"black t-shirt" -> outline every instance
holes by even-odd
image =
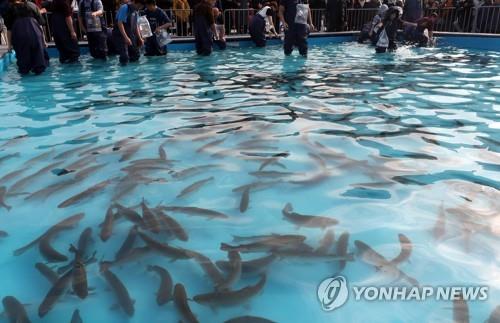
[[[212,6],[207,3],[204,1],[195,6],[194,15],[196,17],[203,17],[205,18],[208,25],[211,25],[215,23],[215,19],[213,13]]]
[[[35,18],[40,25],[42,24],[42,18],[40,13],[36,5],[30,2],[23,3],[17,3],[9,5],[4,17],[4,23],[8,30],[11,30],[14,24],[17,19],[22,18],[30,17]]]
[[[149,22],[152,32],[155,32],[156,28],[170,22],[170,20],[163,10],[159,9],[161,8],[157,8],[153,11],[150,11],[146,9],[144,12]]]
[[[295,18],[297,10],[297,4],[307,4],[310,2],[307,0],[280,0],[280,1],[279,5],[284,7],[285,8],[284,13],[284,17],[287,24],[291,24],[295,22]]]

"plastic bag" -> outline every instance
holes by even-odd
[[[309,14],[309,5],[307,4],[297,4],[296,6],[296,10],[295,23],[299,24],[303,24],[307,25],[308,18]]]
[[[376,44],[377,47],[387,48],[389,45],[389,41],[385,28],[384,28],[379,36],[378,40]]]
[[[101,21],[100,17],[95,17],[89,12],[87,12],[86,15],[86,28],[87,32],[102,32],[102,28]]]
[[[145,16],[140,16],[137,22],[142,39],[151,37],[153,35],[151,29],[149,22]]]
[[[172,39],[170,33],[169,33],[165,30],[161,30],[160,32],[156,33],[156,38],[159,46],[162,47],[163,47],[172,42]]]

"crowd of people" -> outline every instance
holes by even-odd
[[[398,30],[403,29],[404,31],[403,35],[404,39],[407,43],[417,44],[419,46],[430,46],[434,44],[433,31],[438,18],[437,12],[425,17],[406,15],[408,20],[403,19],[404,13],[403,4],[401,0],[388,0],[387,4],[382,4],[372,21],[364,25],[357,42],[362,43],[369,40],[376,49],[376,53],[382,53],[388,51],[393,51],[397,49],[396,41],[398,34]]]
[[[45,16],[41,14],[50,11],[50,23],[53,39],[58,50],[60,63],[72,63],[79,60],[80,50],[78,42],[77,31],[85,33],[90,54],[95,59],[105,60],[112,55],[119,55],[119,62],[124,65],[138,60],[142,50],[146,56],[166,55],[170,39],[169,28],[184,29],[191,28],[196,44],[196,52],[200,55],[210,55],[214,47],[222,50],[226,48],[226,36],[228,24],[224,24],[223,8],[240,8],[243,3],[236,0],[172,0],[160,0],[163,6],[171,6],[175,15],[175,21],[159,7],[155,0],[122,0],[117,4],[111,4],[118,8],[111,27],[107,25],[105,18],[106,6],[110,6],[109,0],[33,0],[9,0],[8,5],[0,9],[8,31],[7,35],[9,47],[15,50],[20,74],[32,73],[41,74],[49,64],[44,33],[42,25],[46,25]],[[404,29],[405,40],[422,46],[433,45],[433,31],[438,18],[436,13],[423,17],[424,3],[420,0],[354,0],[351,4],[344,0],[329,0],[327,5],[321,0],[280,0],[279,4],[272,0],[253,0],[243,5],[247,8],[256,8],[255,13],[249,17],[247,29],[256,47],[265,47],[267,38],[278,37],[282,34],[284,54],[289,56],[296,47],[300,55],[307,56],[307,38],[310,32],[315,30],[310,10],[323,6],[351,6],[355,8],[367,8],[378,9],[378,13],[371,22],[364,25],[359,38],[359,42],[370,41],[375,47],[377,52],[393,51],[397,48],[396,41],[398,30]],[[329,16],[328,29],[342,30],[343,19]],[[425,5],[435,5],[437,0],[426,0]],[[78,24],[74,24],[74,12],[77,12]],[[193,13],[188,12],[190,8],[194,8]]]

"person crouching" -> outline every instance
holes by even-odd
[[[252,18],[250,22],[249,28],[249,32],[253,41],[257,47],[266,47],[266,34],[268,31],[273,33],[275,37],[279,37],[275,30],[272,19],[273,11],[270,6],[265,6],[256,14]]]

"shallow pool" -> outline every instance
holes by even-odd
[[[177,322],[182,318],[169,296],[166,280],[166,305],[158,306],[156,298],[161,276],[147,269],[156,264],[168,270],[174,284],[181,283],[187,292],[189,306],[201,322],[221,322],[237,316],[254,315],[278,322],[453,322],[452,301],[355,301],[353,293],[345,305],[332,311],[323,311],[316,290],[325,278],[343,274],[351,286],[423,285],[428,286],[489,286],[489,300],[468,302],[470,322],[484,322],[500,302],[500,53],[449,48],[433,49],[400,48],[395,55],[375,55],[372,48],[348,43],[311,48],[308,60],[283,57],[281,48],[227,50],[202,59],[189,52],[170,52],[167,58],[141,58],[141,62],[122,68],[114,61],[108,65],[83,58],[81,65],[61,66],[56,62],[40,77],[20,77],[12,64],[0,78],[0,202],[0,231],[1,296],[13,295],[24,305],[32,322],[68,322],[77,308],[84,322]],[[53,284],[36,269],[35,263],[45,263],[64,276],[76,255],[68,250],[86,228],[93,230],[87,248],[78,253],[84,262],[95,252],[95,260],[86,265],[89,294],[83,299],[72,288],[71,279],[61,282],[63,292],[43,318],[39,318],[40,305]],[[133,300],[133,315],[109,283],[109,271],[117,276]],[[73,226],[60,226],[23,253],[18,251],[60,221],[83,211]],[[239,250],[243,273],[239,276],[237,254],[232,252],[234,269],[228,275],[210,264],[229,259],[225,249]],[[215,284],[220,290],[208,304],[195,295],[213,292]],[[383,257],[371,258],[363,242]],[[382,260],[390,270],[378,270],[373,266]],[[261,258],[263,263],[249,268],[247,261]],[[129,211],[112,207],[106,221],[107,210],[117,202]],[[213,304],[231,299],[233,304]],[[317,215],[325,218],[308,218],[301,215]]]

